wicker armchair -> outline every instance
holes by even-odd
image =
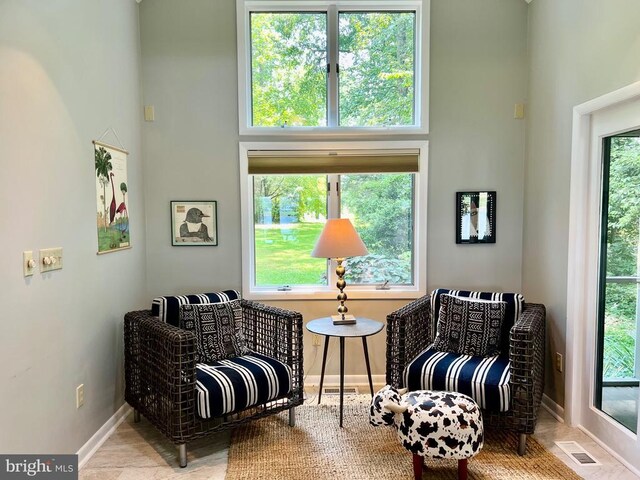
[[[134,420],[139,421],[141,414],[172,442],[178,446],[180,467],[187,466],[186,445],[190,441],[227,428],[288,409],[290,426],[295,422],[295,407],[303,403],[303,368],[302,317],[300,313],[267,306],[259,303],[242,300],[243,320],[243,330],[249,350],[271,357],[284,363],[292,369],[291,390],[287,396],[217,418],[203,419],[198,415],[196,393],[195,334],[162,322],[148,310],[130,312],[125,315],[124,331],[125,349],[125,399],[134,409]]]
[[[545,319],[545,305],[527,303],[509,333],[509,343],[510,381],[511,399],[508,411],[500,412],[484,409],[483,414],[485,425],[512,430],[519,434],[518,454],[524,455],[526,447],[526,435],[534,433],[543,391],[544,379]],[[386,382],[397,388],[404,387],[403,373],[406,366],[433,342],[435,330],[432,320],[430,297],[428,295],[420,298],[387,316]]]

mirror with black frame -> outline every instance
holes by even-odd
[[[496,191],[477,191],[475,192],[457,192],[456,197],[456,244],[492,243],[496,242]]]

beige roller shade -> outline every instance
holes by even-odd
[[[404,150],[370,150],[318,151],[248,151],[248,174],[330,174],[391,172],[395,173],[410,172],[417,172],[419,164],[419,151],[415,149],[408,149]]]

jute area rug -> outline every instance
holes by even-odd
[[[232,435],[226,480],[295,480],[300,479],[323,480],[413,479],[412,456],[400,444],[392,427],[373,427],[368,424],[368,407],[361,405],[344,405],[344,429],[338,426],[338,405],[304,405],[296,409],[296,428],[289,427],[287,412],[272,416],[236,428]],[[569,480],[581,478],[531,437],[527,440],[527,454],[521,458],[516,452],[517,438],[515,434],[488,430],[483,450],[468,462],[469,479],[474,480],[545,480],[558,479]],[[457,461],[428,460],[422,474],[424,479],[457,479]]]

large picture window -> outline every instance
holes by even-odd
[[[428,13],[428,1],[406,0],[364,2],[343,0],[315,0],[277,2],[256,0],[238,0],[238,50],[240,133],[292,134],[317,130],[326,131],[388,131],[426,133],[427,129],[427,67],[428,36],[424,31],[423,7]]]
[[[248,298],[277,298],[284,295],[306,298],[326,293],[328,298],[334,297],[335,267],[332,261],[310,257],[316,241],[327,218],[350,218],[369,251],[369,255],[346,259],[346,277],[351,299],[374,293],[378,296],[412,297],[424,292],[426,245],[426,142],[403,142],[400,150],[394,142],[369,142],[342,150],[317,149],[315,145],[297,143],[255,144],[241,143],[240,150],[242,180],[243,282],[244,295]]]

